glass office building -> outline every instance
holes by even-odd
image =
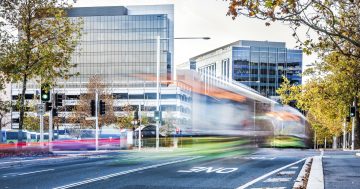
[[[120,116],[122,112],[122,107],[129,104],[135,108],[141,105],[143,113],[151,119],[157,104],[156,95],[156,62],[157,46],[156,37],[161,36],[160,61],[160,70],[161,80],[172,80],[174,73],[173,59],[174,53],[174,5],[141,5],[137,6],[93,7],[76,7],[68,10],[68,16],[72,19],[83,19],[83,29],[81,38],[71,61],[78,66],[70,71],[81,75],[58,81],[58,87],[52,89],[52,93],[64,94],[63,105],[63,110],[59,111],[59,117],[67,118],[76,105],[81,95],[87,93],[87,85],[91,76],[99,75],[106,86],[108,92],[112,94],[114,101],[113,107],[116,115]],[[169,112],[172,116],[178,118],[179,125],[189,125],[191,101],[191,91],[178,87],[177,84],[169,85],[162,84],[160,91],[160,106],[165,118]],[[41,103],[36,98],[41,86],[36,82],[28,82],[25,100],[35,100],[34,104]],[[21,91],[21,83],[14,83],[11,90],[12,100],[16,101]],[[19,111],[14,109],[12,113],[12,128],[17,129],[19,121]],[[71,125],[65,122],[61,124],[66,127]]]
[[[159,6],[140,6],[118,7],[83,7],[73,8],[68,11],[68,16],[74,19],[82,18],[84,25],[81,40],[71,61],[78,66],[71,71],[74,73],[80,72],[80,75],[65,82],[74,83],[86,83],[91,75],[100,75],[103,80],[109,83],[134,83],[149,80],[156,76],[156,52],[157,48],[156,37],[159,36],[164,39],[161,41],[160,72],[162,78],[170,79],[173,72],[173,5],[161,5]]]
[[[282,42],[254,41],[240,40],[205,53],[190,59],[189,64],[195,62],[197,66],[192,66],[192,68],[200,72],[209,73],[227,80],[234,80],[249,86],[265,96],[277,96],[276,91],[280,86],[283,81],[282,76],[286,76],[292,84],[302,84],[302,79],[301,75],[302,71],[302,50],[286,49],[286,44]]]

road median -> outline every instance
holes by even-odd
[[[314,156],[310,171],[308,182],[306,188],[309,189],[324,189],[324,178],[322,160],[322,156]]]

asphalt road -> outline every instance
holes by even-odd
[[[358,189],[360,186],[360,158],[355,156],[355,152],[347,151],[330,151],[332,150],[324,152],[323,160],[324,178],[325,189],[340,189],[344,188],[349,189]]]
[[[27,188],[58,188],[150,188],[260,188],[292,188],[295,180],[304,163],[303,159],[309,156],[318,155],[320,153],[310,150],[300,150],[286,149],[282,150],[272,149],[258,149],[245,154],[236,154],[225,156],[217,156],[211,157],[206,155],[186,154],[172,154],[172,151],[162,153],[146,152],[139,153],[135,152],[116,152],[84,156],[78,156],[62,158],[50,158],[39,160],[26,161],[26,159],[11,163],[0,160],[0,188],[12,188],[16,189]]]

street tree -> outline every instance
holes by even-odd
[[[354,88],[357,83],[351,75],[347,75],[348,71],[335,70],[329,68],[337,68],[330,66],[324,69],[323,65],[338,64],[342,65],[344,62],[338,61],[341,59],[335,59],[332,57],[340,54],[336,53],[333,53],[321,59],[326,63],[317,63],[313,66],[305,71],[305,74],[311,78],[309,81],[301,86],[290,85],[286,79],[279,89],[277,91],[281,98],[283,103],[295,101],[298,108],[307,112],[307,117],[309,121],[318,135],[324,138],[336,137],[340,135],[342,131],[342,124],[345,118],[349,114],[348,109],[349,105],[352,100]],[[345,57],[343,54],[341,57]]]
[[[10,114],[11,109],[11,105],[10,101],[0,101],[0,143],[4,142],[3,141],[2,134],[1,135],[2,131],[2,128],[10,124],[11,124],[11,123],[10,119],[7,119],[9,112]]]
[[[25,108],[24,100],[28,82],[33,81],[44,84],[49,84],[49,87],[53,86],[58,78],[62,78],[66,79],[71,76],[70,71],[75,65],[71,63],[71,59],[80,36],[81,21],[75,21],[67,17],[66,9],[71,7],[70,3],[65,0],[2,0],[0,3],[0,73],[7,82],[19,82],[22,86],[20,99],[19,130],[21,132],[23,128]]]
[[[176,122],[176,118],[173,114],[172,112],[168,111],[166,113],[166,118],[165,118],[163,123],[165,124],[160,127],[160,132],[166,136],[169,136],[175,132],[176,128],[175,124]]]
[[[96,92],[99,96],[99,101],[101,100],[105,102],[105,115],[100,115],[100,112],[98,112],[99,122],[99,127],[107,125],[116,124],[116,119],[113,108],[113,98],[111,94],[107,89],[106,84],[102,80],[100,76],[96,75],[90,77],[87,86],[87,93],[80,95],[80,98],[73,110],[71,115],[69,119],[70,123],[77,124],[82,128],[95,128],[95,120],[89,120],[86,118],[92,117],[91,112],[91,101],[95,99]]]
[[[127,104],[122,107],[122,111],[121,115],[117,118],[117,126],[121,129],[132,129],[134,126],[132,122],[133,122],[133,107],[129,104]]]
[[[337,51],[348,57],[356,58],[360,58],[360,34],[359,30],[360,26],[360,0],[317,0],[305,1],[283,0],[224,0],[229,2],[228,15],[235,19],[241,16],[263,20],[268,27],[273,22],[278,21],[290,25],[294,32],[292,34],[307,53],[315,52],[326,53]],[[305,36],[300,35],[303,30],[307,31]]]

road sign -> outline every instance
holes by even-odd
[[[37,106],[37,113],[41,115],[44,115],[45,111],[45,104],[37,104],[36,108]]]

